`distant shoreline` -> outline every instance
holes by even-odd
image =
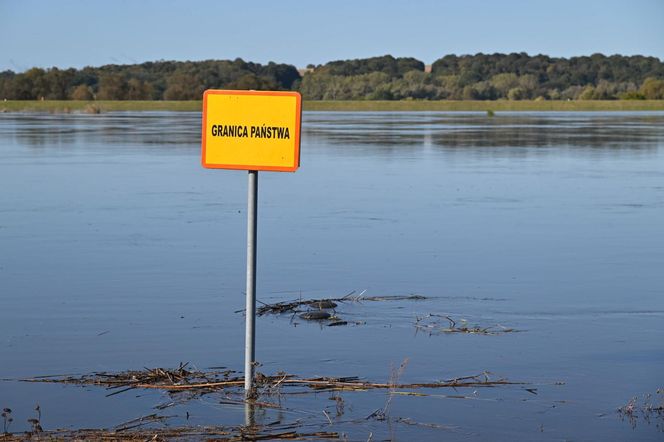
[[[664,100],[579,100],[575,101],[531,100],[511,101],[507,100],[487,101],[473,101],[469,100],[459,101],[448,100],[432,101],[407,100],[399,101],[375,101],[371,100],[359,101],[306,101],[302,102],[304,111],[364,111],[368,112],[411,111],[475,111],[486,112],[513,111],[517,112],[540,111],[664,111]],[[92,114],[119,111],[179,111],[192,112],[201,110],[201,101],[100,101],[46,100],[42,101],[28,100],[8,100],[0,103],[0,113],[12,112],[53,113],[88,113]]]

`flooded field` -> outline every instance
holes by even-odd
[[[664,435],[664,197],[664,113],[499,113],[491,119],[483,113],[304,113],[301,169],[296,173],[259,173],[258,298],[262,303],[336,298],[333,314],[346,324],[310,321],[300,316],[309,306],[257,318],[257,370],[269,376],[287,372],[305,380],[325,376],[388,384],[390,388],[321,391],[282,384],[263,392],[251,419],[275,433],[286,430],[351,440],[661,440]],[[0,408],[10,408],[13,421],[3,420],[9,432],[29,431],[37,417],[43,430],[97,428],[231,426],[244,425],[246,411],[239,389],[174,392],[137,388],[115,394],[103,386],[18,382],[24,378],[180,367],[201,371],[242,370],[244,358],[244,306],[247,172],[203,169],[200,165],[200,113],[148,112],[90,115],[0,114],[0,379]],[[411,386],[474,376],[511,383],[439,388]]]

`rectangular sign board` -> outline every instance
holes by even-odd
[[[295,172],[300,165],[301,96],[298,92],[270,91],[211,90],[204,91],[203,101],[202,134],[202,165],[207,168]]]

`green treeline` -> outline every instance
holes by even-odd
[[[658,58],[639,56],[605,56],[597,53],[589,57],[555,58],[542,55],[530,56],[524,53],[505,54],[448,55],[434,62],[430,71],[426,73],[422,63],[412,59],[395,59],[389,56],[370,59],[330,63],[316,67],[302,78],[299,89],[305,98],[316,100],[392,100],[415,99],[438,100],[485,100],[508,99],[513,100],[536,99],[566,100],[609,99],[664,99],[664,64]],[[355,68],[360,63],[375,68],[360,70]]]
[[[264,65],[237,60],[211,60],[196,62],[161,61],[130,65],[109,65],[79,69],[34,68],[22,73],[0,72],[0,99],[17,100],[199,100],[207,88],[273,90],[299,90],[307,100],[402,100],[407,99],[430,100],[600,100],[623,99],[664,99],[664,63],[655,57],[594,54],[588,57],[556,58],[543,55],[530,56],[524,53],[503,54],[448,55],[435,61],[429,69],[420,61],[413,58],[396,58],[389,55],[364,59],[333,61],[319,66],[309,65],[301,74],[293,65],[270,63]]]
[[[201,100],[204,89],[215,88],[269,90],[290,90],[301,77],[296,68],[290,65],[271,63],[264,65],[247,62],[240,59],[230,60],[191,62],[160,61],[131,65],[107,65],[100,67],[88,67],[78,70],[73,68],[62,70],[55,68],[47,69],[33,68],[23,73],[18,74],[8,71],[0,72],[0,98],[23,100],[45,99],[50,100],[94,100]]]

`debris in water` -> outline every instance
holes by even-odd
[[[41,376],[19,380],[25,382],[37,382],[103,386],[110,390],[119,389],[160,389],[168,391],[198,391],[205,392],[237,388],[242,388],[244,384],[244,376],[230,376],[235,371],[211,372],[189,371],[183,368],[188,364],[181,364],[176,370],[159,368],[137,371],[133,370],[119,373],[93,373],[81,376]],[[314,391],[329,390],[327,391],[345,390],[362,391],[372,389],[397,389],[487,387],[493,387],[501,385],[523,385],[523,382],[514,382],[503,379],[491,379],[488,371],[481,374],[423,383],[401,383],[391,382],[385,383],[366,381],[355,376],[347,377],[327,377],[299,378],[294,374],[280,373],[273,375],[256,374],[255,384],[257,388],[292,387],[301,387]]]
[[[654,421],[657,427],[664,431],[664,424],[661,422],[664,421],[664,388],[656,390],[655,397],[649,393],[643,396],[640,402],[638,397],[634,397],[628,401],[626,405],[620,407],[617,411],[620,416],[623,420],[627,419],[631,426],[635,429],[638,419],[642,418],[645,422],[649,424]]]
[[[429,334],[456,333],[491,335],[518,332],[518,330],[497,325],[485,327],[477,325],[469,326],[465,319],[460,320],[460,325],[447,315],[429,314],[423,317],[417,317],[415,324],[416,329],[428,332]],[[446,319],[447,323],[441,323],[440,318]]]
[[[327,309],[333,309],[337,307],[338,303],[370,301],[373,302],[382,301],[419,300],[424,300],[429,298],[421,295],[397,295],[375,296],[363,296],[366,290],[353,297],[354,291],[341,298],[302,299],[290,301],[284,301],[271,304],[264,304],[257,309],[257,315],[260,316],[267,314],[298,313],[303,311],[303,308],[324,310]],[[242,309],[237,312],[242,312]]]
[[[326,320],[331,318],[332,316],[329,312],[322,310],[311,310],[313,311],[308,311],[299,315],[300,318],[306,320]]]

